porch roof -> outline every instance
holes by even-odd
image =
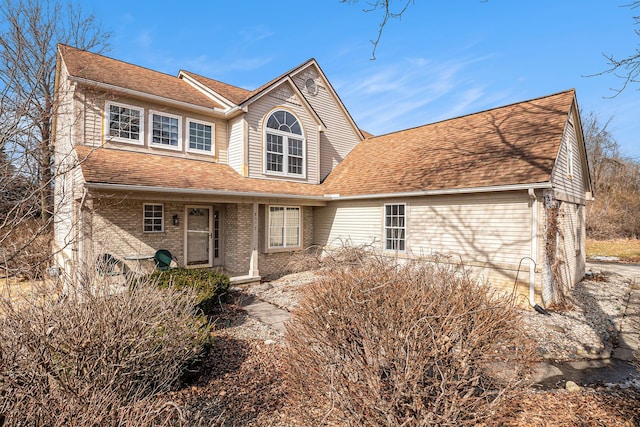
[[[120,188],[128,187],[132,190],[154,189],[156,191],[195,193],[216,193],[229,195],[253,197],[259,196],[272,197],[294,197],[302,199],[324,199],[322,186],[310,184],[243,177],[228,165],[206,161],[173,157],[161,155],[120,150],[111,148],[107,149],[87,146],[75,146],[83,177],[89,186],[99,184]]]

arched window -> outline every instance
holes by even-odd
[[[270,114],[266,121],[265,130],[265,172],[268,174],[275,174],[299,177],[304,177],[305,173],[305,143],[301,126],[297,118],[289,112],[284,110],[277,110]]]

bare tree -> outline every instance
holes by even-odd
[[[612,88],[615,93],[613,96],[615,96],[622,92],[629,84],[640,83],[640,47],[636,48],[634,53],[622,59],[614,57],[614,55],[608,54],[603,54],[607,60],[609,68],[606,70],[596,75],[609,74],[613,74],[623,80],[622,87],[616,89]],[[623,6],[633,9],[640,8],[640,0],[637,0]],[[633,17],[636,25],[640,26],[640,14]],[[640,36],[640,29],[635,29],[636,36]]]
[[[55,83],[57,44],[63,43],[100,52],[106,48],[110,35],[98,25],[93,15],[86,15],[78,4],[64,0],[1,0],[0,5],[0,233],[0,267],[5,275],[21,274],[45,265],[51,254],[50,244],[53,216],[53,180],[62,180],[61,172],[53,169],[53,118],[58,107]]]
[[[640,168],[640,163],[632,159],[624,157],[620,152],[620,146],[608,129],[611,119],[602,124],[594,112],[583,116],[583,129],[591,176],[594,182],[595,194],[595,201],[589,203],[587,207],[587,234],[593,238],[602,239],[620,237],[636,237],[640,235]]]
[[[0,53],[1,117],[6,120],[1,126],[0,144],[13,146],[14,158],[24,175],[30,176],[39,189],[40,216],[45,219],[51,217],[52,207],[53,156],[51,144],[52,138],[52,120],[55,109],[54,85],[57,43],[69,44],[84,49],[101,51],[105,49],[110,34],[101,29],[93,15],[85,15],[79,5],[71,2],[65,4],[59,0],[4,0],[0,5]]]

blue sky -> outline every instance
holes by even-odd
[[[640,45],[640,36],[635,35],[632,16],[640,11],[621,6],[631,0],[488,0],[415,0],[401,20],[392,20],[385,29],[374,60],[370,60],[372,51],[370,40],[376,37],[381,16],[378,12],[365,13],[366,0],[353,4],[343,4],[336,0],[258,0],[213,0],[204,2],[130,1],[117,0],[103,1],[83,1],[84,10],[93,13],[113,35],[108,56],[174,75],[184,69],[248,89],[254,89],[310,58],[316,59],[359,126],[363,129],[378,135],[575,88],[582,112],[596,112],[603,122],[611,118],[610,129],[625,155],[640,159],[640,85],[628,88],[615,98],[611,88],[620,88],[622,81],[611,75],[586,77],[607,69],[603,53],[621,57],[631,55]]]

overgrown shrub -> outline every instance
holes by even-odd
[[[338,264],[325,272],[318,282],[309,287],[286,332],[289,352],[286,370],[293,407],[298,407],[307,425],[322,425],[333,422],[342,425],[392,426],[473,425],[489,417],[499,401],[517,389],[526,372],[531,349],[523,342],[519,314],[512,301],[499,296],[486,287],[470,279],[463,268],[434,263],[416,263],[398,265],[370,256],[358,265]]]
[[[40,278],[48,265],[51,258],[51,235],[50,224],[36,219],[24,219],[14,223],[4,224],[0,220],[0,276],[9,276],[20,275],[35,278]]]
[[[201,269],[195,269],[177,268],[164,271],[157,270],[153,272],[150,278],[153,282],[157,283],[160,288],[172,288],[177,290],[192,289],[196,292],[196,306],[205,313],[210,313],[228,294],[230,283],[229,277],[221,272]]]
[[[159,393],[168,390],[178,382],[186,366],[199,356],[211,337],[211,328],[205,318],[194,316],[195,291],[190,290],[160,289],[151,282],[139,283],[129,291],[116,294],[111,294],[113,277],[105,278],[95,277],[87,287],[67,287],[68,295],[59,299],[44,291],[42,298],[13,301],[7,298],[0,299],[0,416],[6,426],[23,425],[73,426],[134,425],[161,425],[180,418],[178,409],[167,406],[145,410],[146,403]]]
[[[331,269],[337,266],[344,267],[350,265],[361,265],[367,262],[370,257],[375,254],[376,249],[375,241],[370,244],[354,245],[351,241],[347,240],[338,245],[330,247],[318,246],[312,246],[302,251],[294,252],[289,259],[286,270],[294,273],[299,272],[313,270]]]

